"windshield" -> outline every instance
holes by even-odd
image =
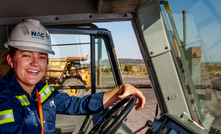
[[[174,58],[177,63],[177,67],[181,75],[180,79],[181,79],[184,85],[186,94],[189,101],[188,103],[191,110],[192,119],[193,119],[203,126],[205,129],[209,130],[211,126],[216,128],[221,129],[221,111],[220,113],[221,105],[219,104],[221,100],[221,33],[220,35],[221,27],[221,1],[217,0],[185,0],[185,2],[181,0],[168,0],[167,2],[161,1],[161,7],[162,13],[164,17],[166,27],[172,43],[172,47],[174,52]]]
[[[96,92],[101,92],[106,91],[112,88],[116,87],[114,76],[111,66],[106,47],[105,39],[101,36],[94,39],[95,43],[95,60],[94,62],[96,69],[94,73],[91,69],[91,61],[92,63],[91,54],[91,35],[87,34],[77,34],[73,32],[68,34],[64,32],[65,30],[60,29],[56,28],[56,33],[51,32],[49,28],[51,38],[52,48],[57,55],[49,55],[49,61],[47,70],[45,75],[43,79],[47,84],[54,87],[63,93],[67,93],[68,95],[73,96],[82,97],[91,93],[92,91],[91,84],[93,73],[96,79],[94,79],[96,84],[94,88]],[[82,33],[85,29],[81,29]]]

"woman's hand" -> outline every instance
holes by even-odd
[[[142,92],[141,92],[136,88],[133,86],[129,84],[123,84],[120,86],[115,88],[104,93],[103,100],[104,108],[106,108],[120,99],[123,99],[127,97],[128,96],[133,95],[138,96],[136,97],[140,100],[139,101],[138,103],[135,103],[135,109],[138,110],[143,108],[146,102],[145,98]]]
[[[118,96],[119,99],[123,99],[127,97],[128,96],[133,95],[137,96],[137,97],[139,100],[139,102],[135,103],[135,107],[136,105],[135,109],[138,110],[143,108],[146,102],[145,98],[143,94],[143,93],[133,86],[129,84],[123,84],[122,86],[121,84],[121,89],[119,90],[122,90],[122,93],[119,95]]]

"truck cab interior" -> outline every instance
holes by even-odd
[[[37,1],[25,0],[20,1],[9,0],[0,2],[0,50],[4,50],[4,43],[8,41],[9,35],[12,28],[23,20],[30,18],[39,20],[48,30],[51,36],[52,47],[56,54],[54,58],[63,58],[89,55],[90,59],[80,61],[82,66],[90,73],[90,84],[86,85],[76,84],[70,88],[86,89],[93,93],[105,91],[124,83],[120,66],[115,48],[114,39],[110,31],[102,27],[98,27],[95,23],[106,22],[120,22],[129,21],[133,28],[141,54],[150,78],[159,106],[159,111],[154,119],[143,122],[148,128],[145,134],[198,134],[202,134],[206,133],[215,134],[221,133],[221,116],[219,103],[221,100],[221,64],[220,60],[221,40],[221,2],[209,0],[188,0],[184,1],[178,0],[85,0],[68,0],[64,1],[56,0],[39,0]],[[107,117],[101,118],[101,114],[87,116],[71,115],[57,115],[56,130],[54,133],[94,133],[102,128],[97,128]],[[120,101],[111,113],[110,117],[117,110],[122,113],[110,124],[111,128],[107,128],[103,133],[133,133],[119,118],[125,118],[130,111],[134,102],[133,96],[131,99]],[[128,101],[127,107],[123,110],[119,107]],[[56,89],[61,90],[63,85],[54,84]],[[64,82],[66,76],[61,76],[58,80]],[[127,51],[126,43],[122,51]],[[54,67],[62,65],[55,63]],[[2,76],[5,73],[0,71]],[[123,30],[120,34],[124,34]]]

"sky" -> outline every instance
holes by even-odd
[[[99,28],[103,28],[107,29],[111,32],[117,55],[118,58],[123,58],[138,59],[142,59],[142,58],[138,45],[132,26],[130,21],[126,21],[122,22],[123,21],[119,22],[111,22],[99,23],[95,23]],[[63,48],[59,47],[59,49],[55,47],[53,47],[53,51],[54,50],[56,54],[55,56],[51,56],[50,58],[56,58],[60,56],[62,57],[66,57],[71,55],[74,56],[79,56],[77,55],[84,56],[90,54],[89,46],[83,45],[83,48],[75,47],[72,48],[74,49],[70,49],[70,45],[68,51],[67,51],[64,46]],[[51,39],[52,45],[55,44],[64,44],[72,42],[78,42],[84,40],[84,42],[90,42],[90,37],[86,35],[84,37],[84,35],[80,37],[76,37],[72,35],[63,35],[65,36],[57,35],[52,35],[51,33]]]
[[[138,45],[132,26],[130,21],[125,21],[127,22],[117,22],[99,23],[95,23],[98,27],[103,28],[105,28],[111,31],[113,39],[116,49],[118,58],[127,58],[138,59],[142,59]]]

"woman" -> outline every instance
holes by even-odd
[[[10,35],[10,40],[4,45],[9,50],[3,55],[2,64],[7,66],[10,68],[8,72],[0,81],[0,88],[1,92],[0,97],[0,133],[24,133],[39,134],[44,132],[44,134],[53,133],[55,129],[55,125],[56,113],[75,114],[91,114],[99,112],[106,108],[118,100],[126,97],[130,95],[136,95],[140,101],[136,106],[136,110],[143,108],[145,101],[143,94],[136,88],[129,84],[124,84],[104,93],[99,93],[86,96],[82,98],[68,96],[67,94],[63,94],[43,82],[40,82],[46,71],[48,60],[48,54],[54,54],[51,48],[50,37],[44,26],[37,20],[31,19],[27,19],[13,28]]]

